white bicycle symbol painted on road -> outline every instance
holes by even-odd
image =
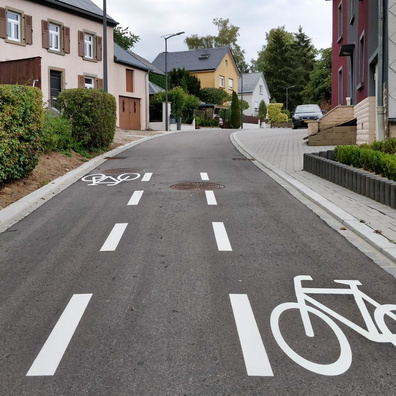
[[[390,319],[396,320],[396,315],[390,311],[396,311],[396,305],[392,304],[381,305],[357,288],[362,284],[357,280],[335,280],[334,282],[348,286],[348,288],[308,288],[302,287],[301,282],[304,280],[312,280],[311,276],[300,275],[294,278],[295,291],[298,302],[288,302],[278,305],[272,312],[270,321],[271,327],[274,337],[282,350],[293,360],[301,366],[313,372],[324,375],[331,376],[340,375],[348,370],[352,362],[352,354],[350,345],[344,333],[331,317],[335,318],[368,339],[375,342],[390,342],[396,346],[396,335],[391,332],[385,322],[385,315],[388,315]],[[315,336],[310,318],[310,315],[315,315],[326,323],[332,330],[335,334],[340,345],[340,356],[335,362],[328,364],[323,364],[315,363],[302,357],[289,346],[282,335],[279,325],[280,316],[285,312],[294,309],[299,309],[306,336],[311,337]],[[353,296],[365,322],[366,328],[361,327],[348,319],[309,296],[307,294],[353,295]],[[375,307],[374,316],[374,321],[372,318],[367,307],[366,302],[367,302]],[[307,302],[316,307],[315,308],[307,304]]]
[[[122,182],[126,181],[130,181],[138,179],[141,175],[138,173],[124,173],[116,177],[110,176],[103,174],[91,174],[84,177],[81,180],[85,182],[89,182],[88,186],[96,186],[102,184],[104,184],[108,186],[114,186]]]

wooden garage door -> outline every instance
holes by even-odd
[[[140,109],[140,99],[133,98],[121,96],[120,95],[119,100],[120,127],[120,128],[130,130],[141,130]]]

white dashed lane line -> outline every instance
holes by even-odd
[[[246,368],[248,376],[273,376],[273,372],[261,337],[257,325],[247,294],[229,294],[233,312],[244,358]]]
[[[219,252],[220,251],[232,251],[231,245],[223,222],[212,222],[214,232]]]
[[[209,181],[209,178],[208,173],[204,172],[201,172],[201,174],[200,172],[201,180],[205,181]]]
[[[151,177],[153,173],[145,173],[142,178],[141,181],[150,181]]]
[[[139,202],[144,192],[143,190],[139,191],[134,191],[134,192],[129,201],[127,205],[138,205]]]
[[[214,191],[209,190],[210,191],[206,190],[208,191],[205,191],[206,198],[207,200],[207,204],[210,205],[217,205],[217,202],[215,196]]]
[[[29,376],[50,376],[54,375],[61,360],[76,329],[93,294],[75,294],[72,297],[44,345],[26,375]]]
[[[128,224],[129,223],[116,223],[113,228],[102,247],[99,251],[115,251],[122,236]]]

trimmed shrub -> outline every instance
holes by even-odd
[[[232,92],[231,113],[231,117],[230,119],[232,127],[236,129],[240,128],[242,120],[241,119],[241,111],[238,97],[235,91]]]
[[[116,123],[116,101],[113,95],[97,89],[92,89],[79,88],[75,89],[62,90],[58,98],[58,106],[64,117],[69,120],[72,126],[72,136],[74,140],[82,145],[82,147],[89,149],[98,149],[108,147],[114,138]]]
[[[283,105],[282,103],[269,103],[267,106],[267,116],[271,124],[272,123],[279,123],[288,122],[288,118],[287,114],[282,113],[282,109]]]
[[[40,135],[43,124],[44,116],[42,92],[39,88],[15,85],[0,85],[0,182],[18,179],[28,174],[34,169],[38,162],[41,142]]]

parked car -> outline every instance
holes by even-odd
[[[311,120],[319,120],[323,115],[322,111],[319,106],[320,105],[314,104],[305,104],[303,105],[298,105],[295,110],[292,119],[293,129],[301,127],[307,127],[306,121]]]

